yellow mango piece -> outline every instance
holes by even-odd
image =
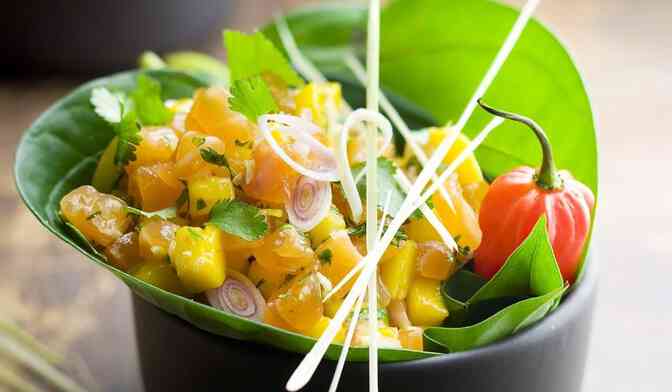
[[[342,97],[340,84],[332,82],[317,83],[313,82],[305,85],[295,96],[295,114],[300,115],[306,110],[310,111],[312,118],[312,122],[323,128],[327,126],[329,111],[336,113],[340,108],[342,104]]]
[[[419,254],[417,262],[417,271],[420,276],[443,281],[447,279],[455,273],[458,269],[458,265],[449,249],[442,243],[434,241],[429,241],[419,245]]]
[[[323,315],[323,309],[320,283],[316,273],[309,273],[297,276],[289,282],[287,291],[277,296],[273,301],[279,316],[289,324],[296,330],[302,331],[309,330],[320,320]]]
[[[151,261],[166,261],[168,254],[170,244],[175,237],[175,233],[179,226],[169,221],[157,218],[152,218],[147,220],[140,225],[139,238],[139,254],[144,260]]]
[[[202,176],[189,179],[187,184],[189,193],[189,212],[192,219],[200,220],[208,217],[214,205],[219,202],[231,200],[235,197],[233,184],[229,178],[209,176]]]
[[[464,198],[459,184],[454,174],[445,183],[445,187],[451,198],[452,204],[452,208],[443,198],[438,192],[433,195],[432,199],[436,209],[438,217],[452,235],[459,238],[458,243],[463,246],[467,246],[473,250],[479,246],[482,238],[482,233],[478,224],[478,215]]]
[[[220,230],[213,226],[208,226],[204,229],[193,227],[182,227],[176,231],[175,238],[170,250],[170,257],[180,279],[189,292],[196,293],[218,287],[223,283],[226,276],[226,260],[222,248]]]
[[[406,226],[405,230],[407,235],[409,239],[413,240],[419,243],[430,241],[437,241],[441,242],[442,240],[438,233],[429,221],[424,217],[424,216],[417,218],[411,217],[409,222]]]
[[[406,301],[407,301],[408,315],[412,324],[418,326],[439,326],[449,314],[440,292],[441,281],[432,279],[416,277],[411,284]]]
[[[315,252],[320,264],[319,270],[321,274],[327,277],[333,285],[337,285],[344,276],[360,261],[362,257],[350,238],[347,231],[343,230],[332,234],[331,237],[320,245]],[[356,280],[358,278],[354,277],[337,292],[333,295],[340,298],[346,295]]]
[[[132,275],[141,280],[152,285],[179,295],[188,295],[188,291],[181,282],[172,266],[164,261],[147,261],[139,265],[133,270]]]
[[[417,254],[417,243],[412,240],[407,240],[402,246],[398,254],[392,258],[381,263],[380,266],[380,274],[383,282],[390,294],[392,299],[399,300],[405,299],[409,290],[409,286],[415,272],[415,265]]]
[[[463,191],[463,195],[465,199],[474,210],[476,213],[480,212],[480,208],[483,200],[489,190],[489,184],[485,181],[479,182],[462,185]]]
[[[399,330],[399,339],[403,348],[411,350],[423,351],[423,328],[419,327],[412,326],[407,328]]]
[[[175,175],[174,168],[174,164],[167,162],[147,166],[129,167],[129,194],[144,211],[152,212],[174,206],[177,200],[181,194],[184,186]]]
[[[470,154],[467,158],[456,170],[461,184],[467,184],[484,181],[481,169],[474,155]],[[455,131],[451,128],[430,128],[428,131],[428,140],[425,147],[428,152],[428,157],[436,149],[447,136],[452,136]],[[470,139],[463,134],[460,134],[446,155],[443,162],[447,165],[454,160],[470,143]]]
[[[346,229],[346,224],[344,219],[340,212],[335,208],[332,207],[323,220],[308,233],[313,247],[317,247],[331,236],[335,232]]]

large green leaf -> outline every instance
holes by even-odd
[[[514,251],[494,277],[481,287],[467,300],[463,302],[464,308],[458,308],[458,316],[466,320],[476,320],[477,324],[461,327],[444,328],[440,327],[426,329],[425,334],[426,338],[452,352],[466,350],[490,343],[510,335],[538,321],[555,308],[566,289],[546,231],[546,218],[542,216],[522,244]],[[461,303],[465,298],[454,298],[448,294],[447,304]],[[463,294],[469,290],[455,290],[455,285],[450,285],[453,295]],[[476,287],[472,282],[467,288]],[[446,284],[442,293],[446,294]]]
[[[78,186],[90,183],[100,154],[113,137],[112,129],[94,113],[89,100],[93,87],[104,86],[119,91],[130,91],[135,87],[137,72],[128,72],[96,80],[86,84],[59,101],[40,117],[26,132],[17,151],[15,173],[18,190],[27,206],[48,229],[96,263],[111,271],[121,279],[138,295],[155,305],[203,329],[219,335],[261,342],[295,352],[307,352],[312,346],[314,339],[235,316],[200,303],[157,288],[106,264],[102,256],[91,247],[77,230],[66,224],[59,217],[59,202],[63,195]],[[165,99],[188,97],[198,88],[203,86],[203,81],[177,71],[150,71],[150,75],[160,82]],[[409,360],[432,356],[436,353],[401,350],[383,350],[379,357],[385,362]],[[355,361],[366,360],[368,353],[366,349],[359,348],[350,350],[349,359]],[[339,346],[333,345],[326,356],[335,359],[340,353]]]

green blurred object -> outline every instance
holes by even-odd
[[[165,60],[155,53],[150,51],[145,51],[138,60],[138,64],[141,69],[162,69],[166,68],[174,70],[186,72],[196,77],[206,80],[209,85],[219,86],[228,88],[230,81],[230,73],[228,67],[223,63],[217,59],[209,55],[203,53],[190,51],[176,52],[165,54]]]

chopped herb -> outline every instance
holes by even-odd
[[[279,109],[269,88],[261,76],[257,75],[247,79],[234,81],[231,87],[231,92],[232,96],[229,99],[231,109],[244,115],[252,122],[256,123],[258,117],[271,112],[277,112]]]
[[[282,284],[283,286],[287,284],[293,279],[295,278],[295,275],[293,274],[287,274]]]
[[[326,249],[319,254],[318,253],[318,258],[320,261],[321,265],[327,264],[331,264],[332,258],[332,253],[331,249]]]
[[[181,210],[184,205],[188,206],[189,200],[189,195],[188,188],[185,183],[184,188],[176,201],[176,206],[178,210]]]
[[[192,138],[192,143],[197,147],[199,147],[205,143],[205,137],[201,137],[197,136]]]
[[[213,224],[222,230],[228,233],[249,241],[253,241],[261,238],[267,234],[269,228],[265,218],[257,207],[238,200],[231,200],[218,203],[212,208],[210,215],[209,224]]]
[[[95,212],[86,217],[86,220],[91,220],[95,217],[101,214],[100,210]]]
[[[227,50],[229,67],[232,81],[247,79],[254,76],[270,73],[275,75],[291,86],[301,86],[305,83],[299,76],[284,56],[282,52],[275,47],[272,42],[268,39],[260,31],[249,35],[241,32],[228,30],[223,33],[224,42]]]
[[[233,177],[233,172],[230,167],[228,161],[224,155],[219,153],[211,147],[200,148],[200,154],[203,160],[207,162],[215,165],[224,167],[228,170],[230,175]]]
[[[358,237],[365,236],[366,232],[366,223],[363,223],[356,226],[349,228],[348,231],[349,235]],[[398,247],[401,242],[408,239],[407,235],[403,229],[399,229],[395,234],[392,241],[393,245]],[[387,229],[388,225],[386,222],[385,225],[384,231],[388,230]]]
[[[207,206],[207,204],[203,199],[199,198],[196,203],[196,206],[197,210],[201,210],[206,208]]]
[[[197,240],[196,241],[200,240],[204,240],[204,237],[195,229],[190,227],[186,229],[188,230],[188,231],[193,240]]]
[[[106,121],[111,124],[116,124],[121,122],[122,110],[121,103],[119,97],[111,92],[106,87],[99,87],[92,90],[90,101],[93,106],[96,113],[97,114]]]
[[[256,286],[257,290],[258,289],[265,283],[265,280],[264,279],[260,279],[255,286]]]
[[[401,207],[406,196],[398,184],[395,175],[397,168],[396,164],[392,161],[386,158],[379,158],[377,162],[378,170],[377,178],[378,192],[381,195],[385,195],[385,197],[380,197],[378,201],[378,207],[382,210],[385,206],[386,200],[388,192],[390,195],[390,200],[389,211],[398,211]],[[363,175],[361,180],[356,184],[360,195],[366,195],[366,175]],[[365,162],[356,164],[352,167],[353,177],[357,177],[365,168]]]

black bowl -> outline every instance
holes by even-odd
[[[598,276],[595,257],[589,257],[585,276],[554,312],[537,324],[511,337],[476,350],[405,362],[380,365],[380,390],[387,392],[403,391],[498,392],[573,392],[581,389],[591,328]],[[206,391],[211,390],[242,391],[280,391],[303,356],[274,348],[213,335],[196,328],[178,318],[166,313],[134,295],[133,299],[136,333],[144,383],[147,391]],[[351,392],[368,390],[368,368],[366,363],[346,363],[339,390]],[[325,359],[305,391],[327,391],[336,363]]]

